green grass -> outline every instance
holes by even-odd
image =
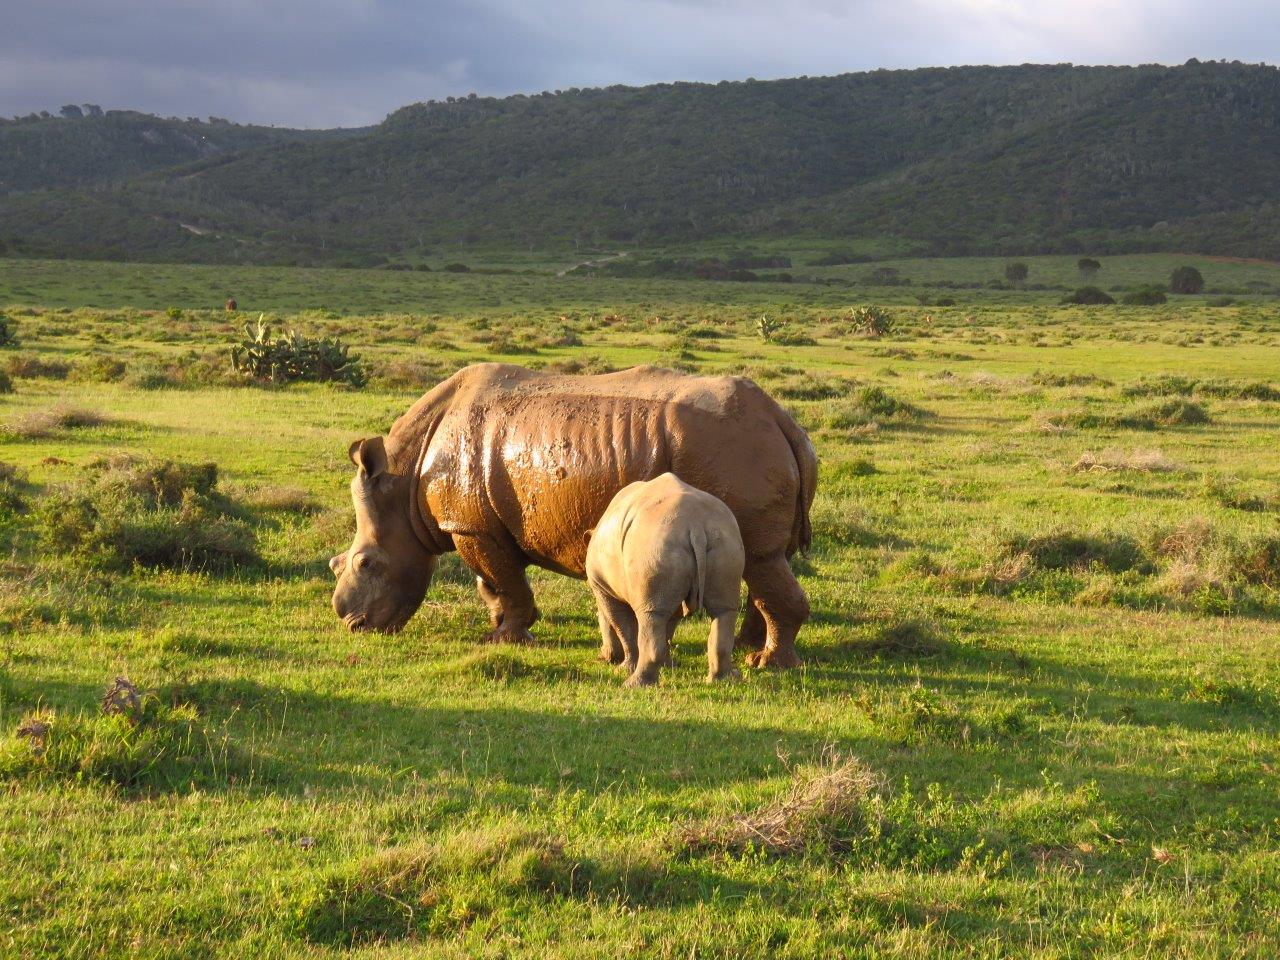
[[[133,372],[196,355],[217,368],[238,330],[219,310],[203,311],[223,269],[22,263],[2,280],[21,355],[70,364],[68,379],[14,376],[15,393],[0,397],[0,485],[0,767],[0,954],[74,957],[355,956],[1270,957],[1280,934],[1280,796],[1274,786],[1280,758],[1280,549],[1277,542],[1280,406],[1260,384],[1279,387],[1280,319],[1271,305],[1060,308],[1045,302],[895,308],[892,335],[868,340],[848,330],[849,299],[777,309],[817,346],[766,345],[754,334],[758,292],[740,284],[705,303],[697,285],[596,285],[539,278],[264,271],[263,304],[309,334],[342,336],[368,362],[374,379],[364,390],[312,385],[272,390],[196,380],[182,389],[143,389]],[[445,563],[422,611],[393,638],[347,634],[331,614],[326,558],[349,538],[347,443],[388,425],[421,391],[403,380],[494,357],[542,365],[664,363],[753,375],[808,425],[822,460],[813,556],[795,561],[815,614],[799,637],[805,668],[711,688],[702,683],[705,621],[680,627],[676,663],[654,691],[633,692],[596,660],[595,617],[586,585],[538,570],[532,576],[543,616],[533,647],[483,647],[487,617],[456,557]],[[225,509],[252,529],[259,561],[224,572],[115,567],[40,547],[39,510],[61,489],[95,482],[91,461],[124,453],[187,464],[216,463]],[[800,844],[755,846],[724,825],[764,822],[829,771],[833,756],[856,759],[858,790],[793,818]],[[1117,414],[1189,396],[1209,419],[1134,431]],[[99,715],[98,699],[117,675],[155,696],[143,722]],[[59,740],[44,760],[18,727],[44,717]],[[399,305],[425,276],[439,303]],[[89,373],[103,355],[126,365],[118,380]],[[49,421],[52,408],[93,412],[97,420]],[[39,437],[11,429],[33,415],[49,426]]]
[[[950,296],[962,304],[1056,304],[1063,294],[1083,285],[1074,256],[890,260],[830,267],[810,265],[830,250],[850,248],[830,241],[788,239],[783,241],[722,243],[626,251],[629,258],[726,256],[743,249],[791,257],[798,282],[789,284],[678,280],[637,280],[557,274],[575,265],[617,252],[609,250],[532,254],[506,250],[461,250],[442,253],[431,272],[314,268],[135,264],[94,261],[0,259],[0,303],[61,307],[220,309],[227,298],[234,298],[244,312],[317,310],[356,315],[383,312],[419,314],[514,310],[544,311],[552,304],[603,307],[622,304],[677,310],[696,304],[787,309],[792,306],[842,307],[861,301],[908,304]],[[1206,294],[1198,297],[1171,297],[1176,302],[1202,303],[1227,293],[1240,301],[1273,303],[1280,290],[1280,264],[1176,254],[1141,254],[1101,258],[1102,270],[1091,283],[1118,292],[1167,283],[1175,266],[1196,265],[1206,280]],[[992,280],[1007,288],[1002,271],[1011,258],[1026,262],[1031,270],[1024,289],[992,289]],[[873,269],[893,266],[909,284],[885,287],[869,277]],[[441,264],[461,260],[476,268],[507,273],[445,273]]]

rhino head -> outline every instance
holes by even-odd
[[[391,473],[382,436],[357,441],[349,448],[349,456],[358,471],[350,484],[357,528],[353,543],[347,552],[333,556],[328,564],[338,580],[332,600],[335,613],[351,631],[372,630],[389,633],[401,630],[423,602],[435,567],[436,556],[427,550],[414,531],[409,511],[415,509],[410,475]]]

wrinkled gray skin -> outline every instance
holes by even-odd
[[[416,535],[408,514],[414,503],[408,476],[389,474],[386,452],[381,437],[353,443],[348,454],[358,470],[350,485],[358,529],[348,552],[331,557],[329,565],[338,580],[332,601],[336,614],[352,631],[371,630],[394,633],[403,628],[424,599],[436,564],[436,556],[428,552]]]
[[[680,618],[705,609],[713,621],[708,640],[708,682],[740,676],[731,658],[745,561],[743,542],[734,515],[720,499],[690,486],[668,471],[653,480],[631,483],[616,494],[593,532],[586,556],[586,575],[596,598],[602,641],[601,659],[623,665],[629,675],[625,685],[633,687],[657,683],[660,667],[670,665],[670,641]]]

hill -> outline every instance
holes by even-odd
[[[1280,258],[1280,215],[1271,204],[1280,191],[1280,72],[1269,66],[1193,62],[1177,67],[974,67],[878,72],[780,81],[616,87],[497,99],[476,97],[406,106],[369,131],[340,139],[285,138],[246,152],[228,152],[89,189],[31,192],[0,199],[0,240],[23,253],[178,260],[365,264],[423,258],[439,245],[565,246],[572,242],[657,245],[723,236],[816,235],[864,240],[880,250],[929,254],[1176,250]]]
[[[113,182],[155,170],[285,142],[311,141],[351,135],[360,131],[311,131],[237,124],[213,118],[209,120],[165,118],[129,111],[96,112],[71,118],[34,115],[10,120],[0,119],[0,195],[43,189],[73,187]]]

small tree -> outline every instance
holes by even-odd
[[[1092,281],[1101,268],[1101,263],[1096,259],[1088,257],[1082,257],[1077,262],[1077,269],[1086,281]]]
[[[782,327],[782,322],[776,318],[772,318],[767,315],[763,315],[756,321],[756,331],[758,336],[765,342],[773,342],[780,331]]]
[[[1172,272],[1169,285],[1172,292],[1180,294],[1197,294],[1203,291],[1205,284],[1203,277],[1196,268],[1189,266],[1183,266],[1177,268]]]
[[[73,104],[69,104],[61,107],[59,111],[62,117],[69,119],[79,119],[83,117],[83,112],[79,106]]]
[[[1029,268],[1027,264],[1023,262],[1012,262],[1005,266],[1004,273],[1007,280],[1016,284],[1020,284],[1026,281],[1029,275]]]

